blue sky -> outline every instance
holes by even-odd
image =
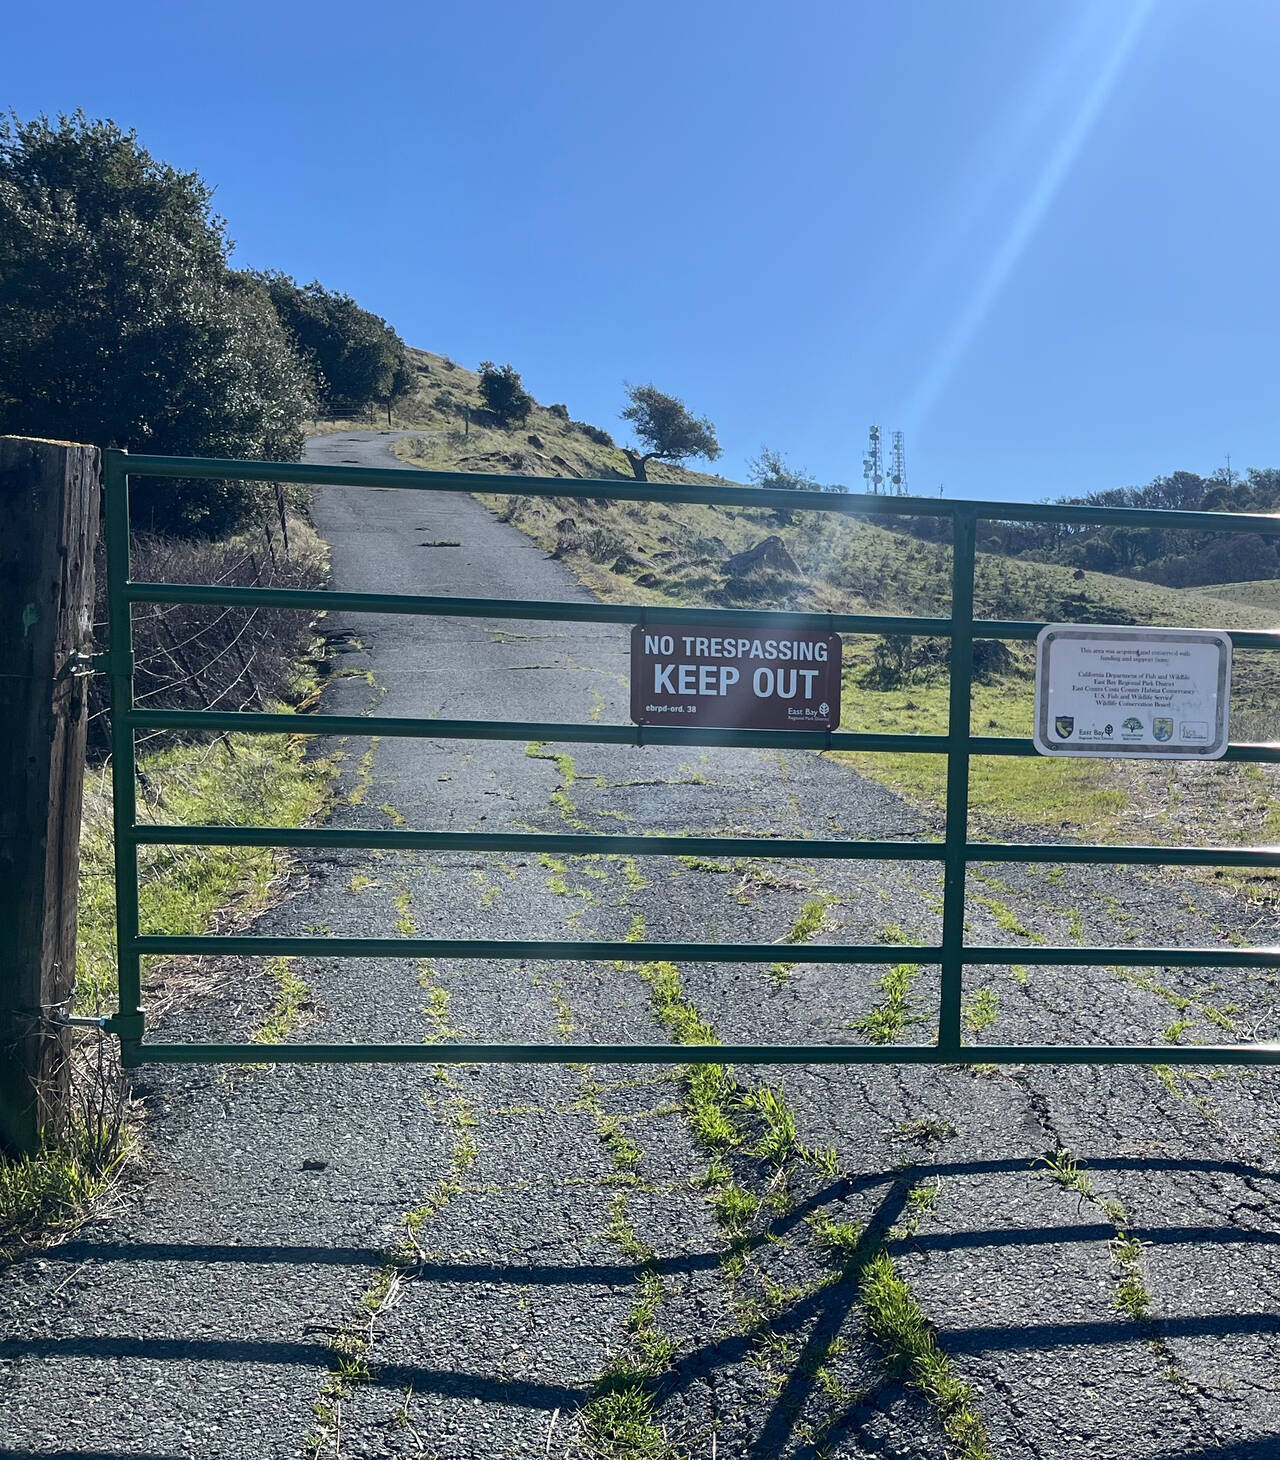
[[[318,278],[387,317],[408,341],[474,366],[482,357],[515,364],[536,396],[619,433],[623,381],[655,382],[716,422],[731,477],[767,442],[819,478],[859,485],[868,424],[903,430],[913,491],[1024,500],[1145,481],[1170,470],[1280,465],[1276,425],[1280,279],[1276,250],[1280,137],[1274,114],[1280,7],[1271,0],[869,0],[615,5],[566,0],[476,5],[225,3],[203,6],[69,1],[52,23],[33,6],[6,17],[0,100],[23,116],[78,108],[135,127],[152,152],[213,182],[241,264]]]

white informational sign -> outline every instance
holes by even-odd
[[[1228,745],[1231,643],[1228,635],[1220,631],[1095,625],[1048,625],[1037,638],[1034,742],[1040,754],[1058,756],[1214,759],[1222,756]]]

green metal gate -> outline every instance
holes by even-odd
[[[105,1026],[121,1038],[124,1063],[506,1062],[511,1063],[1058,1063],[1279,1064],[1280,1042],[1220,1045],[965,1045],[960,1006],[965,966],[1024,964],[1268,968],[1280,966],[1280,948],[986,946],[964,941],[967,864],[996,862],[1280,868],[1280,849],[1032,844],[970,841],[968,823],[970,757],[1035,755],[1031,739],[973,736],[969,716],[974,639],[1034,640],[1042,623],[973,619],[976,522],[983,520],[1148,526],[1234,533],[1280,534],[1280,518],[1254,515],[823,494],[811,492],[140,456],[107,450],[104,460],[109,607],[119,1008]],[[703,1045],[163,1043],[146,1040],[140,962],[153,955],[209,955],[739,962],[774,962],[777,944],[331,937],[181,936],[139,932],[138,847],[145,844],[671,856],[687,855],[931,861],[941,864],[945,883],[941,943],[935,946],[806,944],[804,962],[861,965],[911,960],[942,969],[936,1040],[929,1045]],[[344,487],[562,497],[950,519],[953,533],[952,608],[950,618],[650,607],[133,582],[129,571],[129,479],[225,479]],[[697,618],[727,629],[762,626],[839,632],[944,636],[950,639],[949,722],[945,736],[786,731],[146,709],[133,702],[132,605],[176,603],[657,626]],[[621,744],[774,747],[946,754],[946,831],[942,842],[321,829],[138,824],[135,794],[135,733],[146,730],[281,733]],[[1280,744],[1231,744],[1226,760],[1280,762]],[[1235,648],[1280,650],[1280,632],[1231,632]]]

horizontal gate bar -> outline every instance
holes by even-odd
[[[656,626],[688,623],[692,618],[711,627],[740,628],[812,629],[816,631],[930,635],[950,635],[951,620],[894,615],[657,606],[564,601],[366,593],[130,581],[125,589],[132,602],[209,604],[223,606],[291,608],[432,616],[600,623]],[[988,635],[994,637],[1034,638],[1043,625],[1010,623],[992,626],[1012,632]]]
[[[1280,867],[1280,846],[1240,848],[1217,846],[1181,848],[1134,844],[1094,845],[1068,844],[969,843],[966,849],[967,861],[974,862],[1184,866],[1191,867]]]
[[[542,851],[574,855],[730,856],[768,858],[938,861],[944,857],[943,843],[753,837],[495,832],[248,827],[148,823],[137,827],[133,838],[138,844],[408,850],[451,850],[467,852]],[[970,843],[964,849],[969,862],[1256,867],[1280,867],[1280,847],[1238,848],[1217,846],[1182,848],[1127,844],[1109,845],[989,843]]]
[[[801,1044],[735,1045],[395,1044],[143,1044],[124,1048],[125,1063],[131,1067],[146,1063],[233,1063],[256,1064],[384,1063],[691,1064],[873,1064],[896,1063],[951,1064],[1072,1064],[1251,1065],[1280,1063],[1280,1044],[1145,1046],[1050,1045],[972,1046],[944,1049],[934,1046]]]
[[[717,963],[790,961],[821,963],[898,963],[910,958],[923,962],[936,962],[942,953],[940,947],[888,945],[827,945],[776,943],[718,943],[586,940],[512,940],[428,938],[372,938],[321,936],[218,936],[148,935],[135,938],[130,947],[140,955],[171,954],[234,954],[244,956],[312,955],[320,957],[455,958],[648,962],[674,960]]]
[[[450,958],[648,962],[664,960],[715,963],[788,961],[833,964],[938,962],[943,949],[935,945],[727,943],[579,940],[522,940],[308,936],[197,936],[165,934],[137,936],[127,947],[142,956],[166,954],[263,956],[308,955],[319,957]],[[1268,968],[1280,964],[1280,947],[1224,948],[973,945],[962,948],[964,962],[971,965],[1029,964],[1034,965],[1208,967]]]
[[[874,753],[946,754],[950,742],[945,735],[734,729],[500,721],[197,710],[133,710],[122,718],[133,729],[210,730],[227,733],[331,735],[637,745],[685,745],[825,749]],[[1006,756],[1035,756],[1037,752],[1030,738],[972,736],[968,742],[971,755]],[[1280,743],[1240,743],[1228,746],[1224,761],[1280,762]]]
[[[1280,947],[1236,948],[1133,947],[1081,947],[1037,946],[1021,948],[1010,945],[969,945],[961,949],[965,963],[972,965],[1003,965],[1013,963],[1050,966],[1209,967],[1269,968],[1280,964]]]
[[[862,516],[969,518],[997,522],[1099,523],[1271,535],[1280,534],[1280,517],[1275,515],[1037,503],[996,503],[981,500],[883,496],[738,486],[710,486],[580,478],[566,479],[503,474],[486,474],[224,459],[120,454],[121,469],[129,475],[201,480],[222,479],[288,482],[303,484],[608,500],[815,511]]]
[[[799,730],[687,729],[683,727],[526,722],[222,711],[147,710],[129,712],[126,722],[135,729],[199,729],[232,732],[519,741],[543,741],[635,745],[718,745],[751,747],[910,751],[945,754],[948,743],[945,735],[861,734]]]
[[[950,618],[860,614],[661,606],[578,602],[367,593],[130,581],[123,590],[131,602],[184,603],[281,609],[305,609],[469,618],[604,623],[653,627],[683,624],[693,620],[713,631],[720,627],[794,629],[860,634],[882,634],[947,637],[953,632]],[[1033,641],[1047,624],[1033,621],[974,620],[974,638]],[[1280,630],[1226,630],[1235,648],[1280,650]]]
[[[150,825],[139,826],[134,839],[141,844],[343,848],[402,850],[426,849],[483,852],[495,851],[554,852],[577,855],[630,856],[636,855],[727,856],[778,858],[824,858],[858,860],[941,860],[943,846],[938,842],[845,841],[792,838],[554,833],[503,833],[401,830],[376,831],[336,829]]]

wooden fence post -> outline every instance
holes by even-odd
[[[58,1011],[69,1013],[75,975],[78,862],[87,714],[86,662],[78,656],[91,653],[94,591],[94,553],[99,521],[100,453],[92,446],[0,436],[0,1147],[18,1155],[35,1151],[43,1137],[56,1135],[65,1115],[69,1071],[67,1030],[55,1021]]]

